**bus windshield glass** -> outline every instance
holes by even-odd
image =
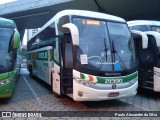
[[[6,69],[10,67],[12,62],[12,54],[7,52],[9,51],[9,44],[13,34],[13,29],[9,28],[0,28],[0,54],[1,52],[0,59],[0,69],[3,70],[1,69]]]
[[[160,32],[160,26],[151,26],[150,29],[151,27],[151,31],[155,31]]]
[[[131,38],[131,35],[127,26],[125,23],[115,22],[109,22],[101,20],[88,19],[80,18],[73,18],[73,23],[78,27],[79,33],[79,39],[80,39],[78,48],[77,49],[77,64],[82,67],[90,68],[106,72],[107,71],[122,71],[126,70],[133,69],[136,67],[134,52],[133,42]]]

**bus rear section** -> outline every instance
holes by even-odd
[[[59,13],[43,26],[41,30],[29,41],[27,45],[28,55],[28,70],[36,76],[40,78],[47,83],[52,86],[53,92],[60,96],[64,94],[71,97],[76,101],[96,101],[112,99],[116,99],[126,97],[130,97],[136,95],[137,91],[138,83],[138,75],[133,40],[130,32],[125,21],[121,18],[105,14],[87,11],[75,10],[66,10]],[[48,64],[46,61],[46,66],[48,66],[48,80],[45,81],[45,79],[40,77],[40,75],[33,72],[35,68],[33,66],[38,65],[37,58],[32,56],[33,53],[42,49],[46,48],[50,47],[50,53],[46,56],[53,56],[49,59],[48,57]]]
[[[19,72],[20,68],[20,64],[21,58],[20,60],[19,54],[17,54],[19,50],[18,50],[20,42],[20,36],[17,30],[16,31],[16,26],[14,22],[11,20],[6,19],[2,18],[0,18],[0,54],[1,52],[0,59],[0,98],[7,98],[11,96],[13,92],[15,84],[16,79],[18,79]]]
[[[141,31],[147,34],[148,36],[148,41],[143,41],[148,45],[144,50],[142,47],[142,41],[135,41],[135,45],[137,53],[137,57],[139,68],[139,86],[148,89],[153,90],[156,92],[160,92],[160,39],[160,21],[146,20],[132,20],[134,21],[129,21],[127,22],[130,29],[132,30],[136,30]]]

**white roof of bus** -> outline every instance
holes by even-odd
[[[126,22],[124,19],[119,17],[107,14],[96,12],[81,10],[64,10],[60,12],[59,12],[52,18],[39,30],[37,34],[35,34],[32,38],[38,34],[38,33],[42,31],[50,25],[57,19],[58,19],[63,16],[68,15],[74,15],[88,17],[97,18],[111,20],[123,22]]]
[[[127,22],[128,26],[129,26],[132,27],[130,26],[143,25],[149,25],[160,26],[160,21],[146,20],[132,20],[134,21],[129,21]]]

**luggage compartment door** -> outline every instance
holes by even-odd
[[[154,67],[154,91],[156,92],[160,92],[160,68]]]

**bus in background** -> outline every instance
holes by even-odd
[[[160,92],[160,32],[160,22],[158,21],[140,20],[134,20],[136,21],[131,21],[127,22],[130,29],[133,30],[138,30],[142,31],[147,34],[149,39],[145,43],[149,46],[145,49],[143,49],[142,46],[142,41],[135,41],[135,47],[136,55],[138,63],[138,75],[139,87],[145,88],[148,89],[153,90],[156,92]]]
[[[153,21],[149,20],[135,20],[131,21],[128,21],[127,23],[129,26],[130,30],[135,30],[144,31],[142,32],[147,31],[153,31],[160,32],[160,21],[155,21],[151,20]]]
[[[0,98],[7,98],[11,96],[13,92],[16,80],[18,79],[20,69],[21,55],[20,39],[20,35],[18,31],[17,30],[15,22],[11,20],[3,18],[0,18],[0,55],[1,53],[0,58]]]
[[[27,51],[28,55],[27,62],[27,67],[31,77],[35,76],[39,78],[47,83],[52,86],[53,92],[60,96],[64,94],[72,98],[76,101],[97,101],[102,100],[115,99],[132,96],[136,95],[137,91],[138,84],[137,77],[138,77],[136,60],[134,50],[133,40],[132,38],[126,22],[124,19],[114,16],[106,14],[88,11],[78,10],[65,10],[58,13],[49,21],[45,24],[39,32],[28,41],[27,46]]]

